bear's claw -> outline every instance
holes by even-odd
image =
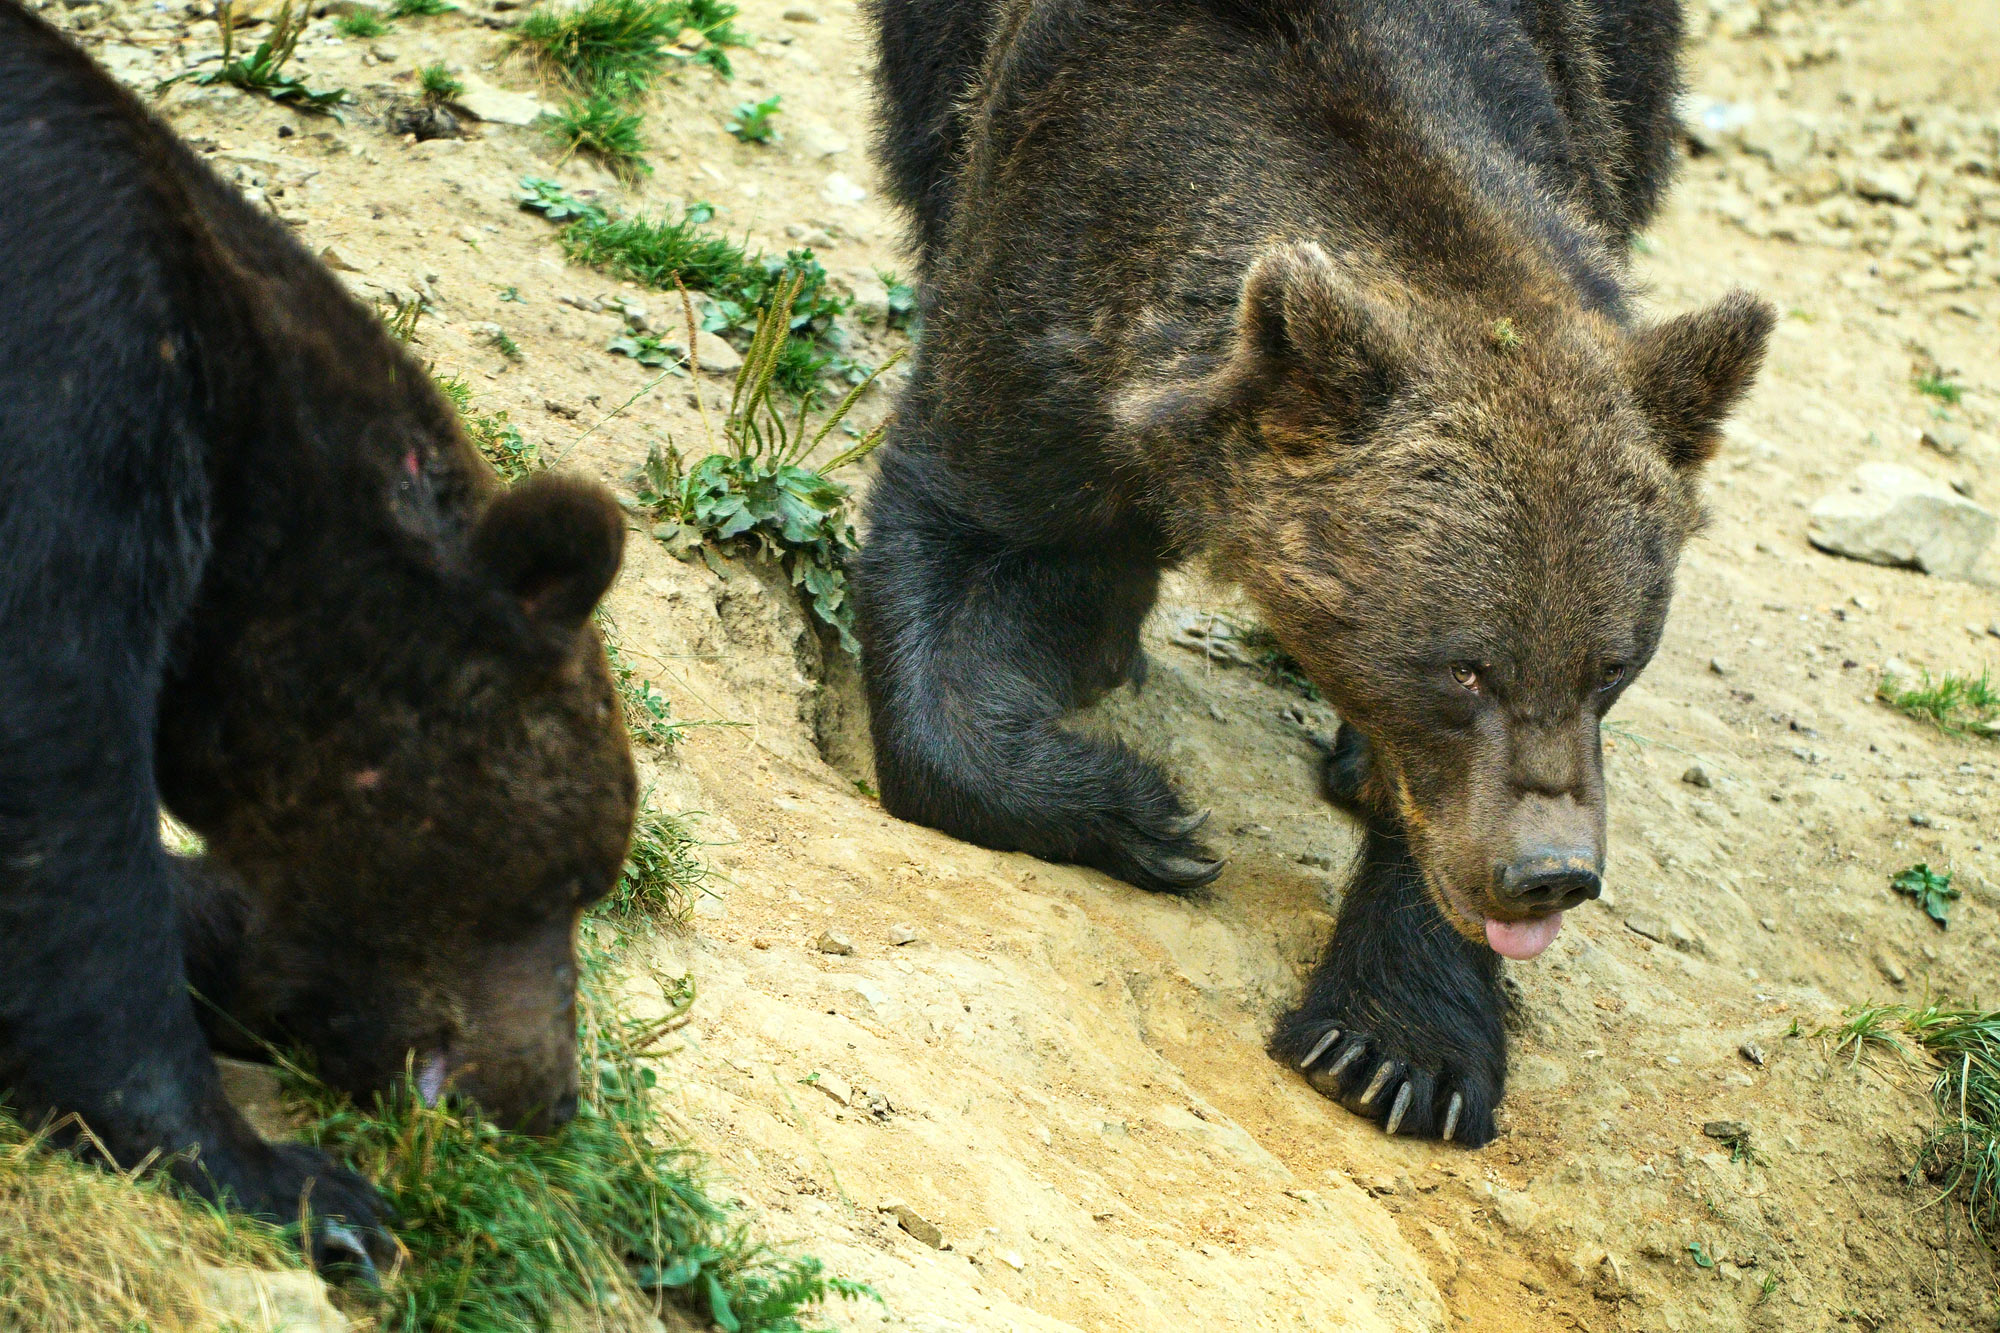
[[[1441,1140],[1448,1142],[1453,1140],[1464,1106],[1463,1094],[1455,1091],[1451,1098],[1440,1136]]]

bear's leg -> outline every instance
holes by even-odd
[[[1281,1020],[1271,1045],[1273,1055],[1302,1070],[1318,1090],[1394,1132],[1481,1146],[1496,1134],[1494,1114],[1505,1082],[1506,1052],[1496,954],[1462,936],[1444,920],[1399,829],[1373,819],[1331,939],[1298,1008]]]
[[[385,1215],[383,1202],[367,1184],[307,1146],[266,1144],[226,1100],[188,994],[169,859],[160,843],[153,763],[154,707],[177,579],[138,575],[170,567],[168,561],[141,562],[144,546],[92,514],[75,517],[62,535],[82,546],[92,535],[109,535],[75,565],[126,576],[84,581],[30,566],[10,614],[0,627],[0,847],[0,1091],[29,1126],[75,1114],[118,1166],[133,1167],[156,1155],[198,1192],[281,1222],[297,1219],[306,1201],[320,1218],[342,1218],[367,1235],[328,1222],[315,1228],[314,1248],[322,1262],[366,1264],[371,1246],[386,1256],[391,1247],[371,1229]],[[57,1131],[67,1141],[83,1139],[72,1127]]]
[[[1159,563],[1141,544],[1023,550],[970,526],[941,498],[934,457],[901,450],[886,454],[869,502],[869,536],[856,576],[878,778],[885,808],[895,815],[989,847],[1093,866],[1143,888],[1184,892],[1211,881],[1221,868],[1194,836],[1204,817],[1190,813],[1159,769],[1122,745],[1077,735],[1059,724],[1064,713],[1130,676],[1138,656],[1137,630],[1156,595]]]

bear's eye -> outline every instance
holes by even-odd
[[[1607,664],[1602,670],[1600,683],[1598,687],[1600,691],[1607,691],[1619,685],[1625,678],[1627,671],[1627,666],[1622,663]]]
[[[1476,693],[1480,690],[1481,679],[1479,665],[1471,662],[1457,662],[1450,665],[1451,675],[1461,686]]]

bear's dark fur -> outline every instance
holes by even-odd
[[[1062,715],[1130,673],[1161,568],[1199,555],[1242,586],[1347,722],[1327,768],[1328,794],[1366,819],[1368,836],[1329,949],[1272,1045],[1330,1094],[1397,1131],[1482,1143],[1491,1138],[1506,1065],[1495,950],[1528,957],[1552,937],[1558,911],[1597,894],[1604,846],[1599,718],[1655,651],[1680,547],[1700,522],[1696,475],[1759,362],[1772,315],[1746,295],[1665,323],[1643,319],[1628,297],[1625,253],[1670,174],[1681,13],[1666,0],[983,0],[873,0],[882,51],[883,153],[920,245],[925,338],[869,500],[858,590],[880,789],[889,811],[982,843],[1095,866],[1149,889],[1193,890],[1220,870],[1162,772],[1130,751],[1064,729]]]
[[[219,1042],[240,1047],[264,1036],[304,1042],[332,1082],[360,1094],[387,1087],[412,1061],[427,1091],[470,1094],[500,1118],[535,1126],[563,1118],[575,1094],[573,929],[580,910],[614,883],[628,840],[636,779],[591,611],[618,569],[625,527],[602,488],[547,476],[503,492],[419,364],[279,226],[222,183],[134,100],[14,0],[0,0],[0,1094],[28,1121],[75,1113],[121,1164],[163,1151],[194,1186],[280,1220],[312,1210],[369,1225],[381,1215],[371,1190],[311,1150],[263,1143],[223,1099],[188,984],[192,977]],[[205,837],[210,863],[175,863],[160,845],[161,803]]]

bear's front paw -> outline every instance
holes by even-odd
[[[1351,1020],[1322,1018],[1312,1022],[1295,1021],[1299,1042],[1311,1039],[1297,1054],[1284,1053],[1320,1092],[1380,1125],[1387,1133],[1439,1139],[1478,1148],[1496,1135],[1495,1110],[1502,1094],[1503,1052],[1465,1051],[1462,1033],[1447,1040],[1418,1021],[1403,1023],[1377,1021],[1364,1027]]]
[[[1189,813],[1172,797],[1129,811],[1110,821],[1104,837],[1108,845],[1104,868],[1135,886],[1155,891],[1185,893],[1202,887],[1214,880],[1224,866],[1195,835],[1207,823],[1209,812]]]

